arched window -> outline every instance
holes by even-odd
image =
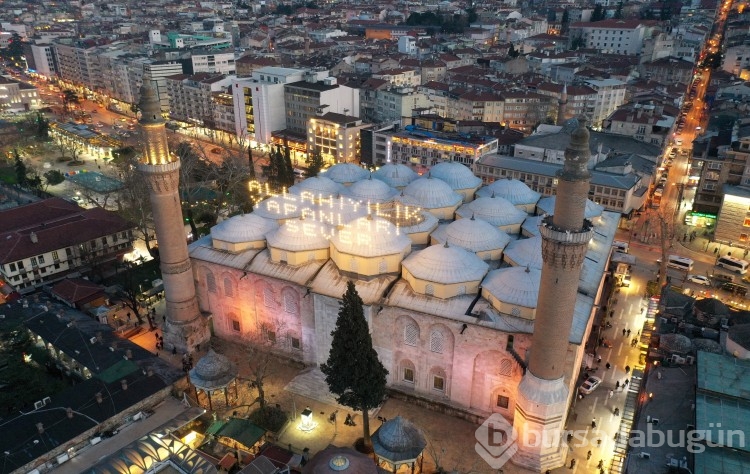
[[[408,323],[404,328],[404,344],[412,346],[416,346],[417,344],[419,333],[419,329],[416,324],[412,323]]]
[[[225,296],[229,297],[233,297],[233,284],[231,278],[225,276],[224,281],[224,288]]]
[[[212,293],[216,293],[216,282],[213,273],[207,271],[206,276],[206,283],[208,291]]]
[[[438,330],[433,330],[430,337],[430,351],[437,353],[442,353],[444,345],[444,338],[442,333]]]
[[[271,289],[271,288],[266,287],[264,290],[263,296],[264,300],[264,305],[268,307],[272,307],[274,301],[273,297],[273,293]]]
[[[416,373],[414,364],[408,360],[404,360],[401,364],[400,377],[402,382],[410,384],[414,384],[416,380]]]
[[[284,308],[285,312],[293,314],[297,314],[297,303],[294,295],[290,292],[285,292],[283,298]]]

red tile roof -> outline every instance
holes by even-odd
[[[51,198],[45,200],[6,210],[0,212],[0,221],[2,225],[0,232],[0,264],[5,264],[60,249],[69,247],[98,238],[131,229],[135,226],[113,212],[99,208],[85,209],[59,198]],[[36,234],[36,242],[32,242],[31,233]]]
[[[52,289],[52,293],[59,298],[71,304],[75,304],[91,298],[104,293],[104,287],[100,285],[84,279],[74,279],[66,279],[54,285]]]

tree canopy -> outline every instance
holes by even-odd
[[[386,379],[388,372],[379,359],[377,353],[373,347],[368,325],[364,315],[363,302],[353,282],[349,281],[341,303],[335,328],[331,334],[333,338],[328,359],[321,367],[330,391],[337,396],[338,403],[362,412],[363,418],[364,442],[365,447],[371,447],[368,411],[381,403],[386,393]]]

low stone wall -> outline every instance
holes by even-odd
[[[392,398],[405,401],[438,413],[449,415],[479,425],[489,416],[489,414],[473,412],[465,409],[449,405],[443,402],[431,399],[410,393],[403,392],[390,388],[387,393]]]

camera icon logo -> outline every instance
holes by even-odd
[[[500,414],[495,413],[485,420],[477,429],[475,433],[476,440],[475,449],[478,454],[493,469],[499,469],[512,458],[518,450],[518,445],[517,441],[518,435],[511,423]]]

